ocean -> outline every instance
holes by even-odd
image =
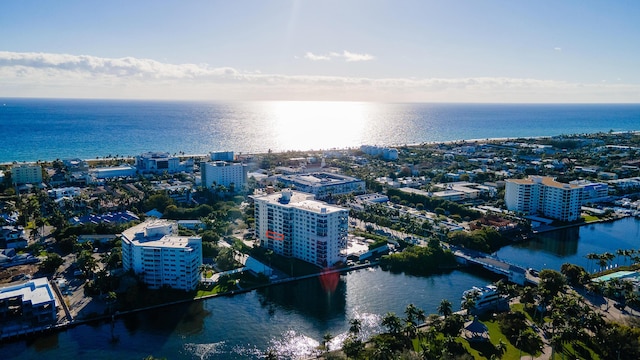
[[[0,163],[75,158],[89,159],[112,156],[133,156],[148,151],[191,154],[205,154],[212,151],[233,151],[237,153],[264,153],[270,151],[346,149],[367,145],[396,146],[410,144],[474,139],[549,136],[567,134],[640,130],[640,104],[439,104],[287,101],[218,103],[212,102],[40,99],[4,98],[0,100]]]

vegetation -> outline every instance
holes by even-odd
[[[455,257],[452,252],[448,250],[444,250],[437,241],[431,242],[428,247],[418,246],[409,246],[404,251],[392,254],[382,256],[380,262],[381,268],[396,272],[404,272],[414,275],[428,275],[444,269],[450,269],[456,265]]]
[[[461,231],[449,232],[447,236],[447,242],[453,245],[464,247],[470,249],[487,253],[493,252],[511,242],[511,240],[504,236],[499,232],[493,228],[489,227],[485,227],[469,232]]]
[[[460,215],[461,218],[477,219],[482,215],[479,212],[471,209],[465,206],[451,201],[430,197],[424,195],[404,192],[398,189],[390,188],[387,191],[387,195],[391,198],[395,196],[412,204],[421,204],[427,210],[434,212],[438,208],[443,210],[447,213]]]

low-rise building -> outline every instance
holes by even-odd
[[[298,191],[309,193],[314,195],[317,200],[322,200],[332,196],[352,194],[356,195],[365,193],[366,188],[363,180],[347,176],[325,172],[291,175],[286,175],[278,176],[278,181],[282,182],[285,186],[291,187]]]
[[[193,189],[193,184],[190,182],[182,182],[176,181],[171,183],[165,182],[158,182],[153,184],[153,189],[159,192],[163,192],[170,198],[175,202],[179,204],[185,204],[190,203],[192,199]]]
[[[3,322],[12,320],[31,321],[38,324],[55,322],[57,319],[57,302],[56,297],[47,279],[48,278],[37,278],[23,283],[2,288],[0,288],[0,318]]]
[[[200,277],[199,268],[202,263],[202,238],[195,236],[178,236],[178,224],[173,221],[157,219],[149,220],[125,230],[121,235],[122,241],[122,257],[123,267],[125,271],[131,270],[140,276],[143,282],[153,289],[157,289],[165,286],[186,291],[193,290],[197,287]]]
[[[385,160],[389,160],[393,161],[398,160],[399,155],[398,150],[394,148],[374,146],[370,145],[361,145],[360,150],[366,154],[373,156],[378,156]]]
[[[4,244],[4,248],[13,249],[21,249],[27,247],[28,243],[23,226],[13,226],[9,225],[0,227],[0,244]]]
[[[64,187],[62,188],[55,188],[47,191],[48,196],[54,200],[64,198],[72,198],[80,195],[81,193],[81,189],[77,187]]]
[[[168,153],[162,152],[147,152],[135,157],[135,168],[142,173],[160,173],[164,172],[173,173],[179,171],[180,161],[178,157],[172,156]]]
[[[135,167],[126,165],[120,165],[122,166],[107,167],[95,168],[90,170],[89,173],[91,178],[94,178],[99,180],[117,178],[123,178],[132,177],[136,175],[137,171]]]

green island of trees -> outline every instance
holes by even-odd
[[[413,275],[428,275],[446,269],[450,269],[456,266],[456,262],[455,257],[451,251],[443,249],[440,245],[437,239],[431,239],[427,247],[419,246],[409,246],[404,251],[382,256],[380,260],[380,265],[383,269],[395,272],[403,272]]]

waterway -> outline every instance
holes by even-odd
[[[607,252],[615,254],[618,249],[631,249],[640,250],[640,220],[632,217],[628,217],[613,222],[595,223],[578,227],[573,227],[540,234],[530,241],[503,248],[496,253],[499,258],[527,268],[560,270],[563,263],[570,263],[580,265],[588,271],[600,270],[595,262],[586,258],[587,254],[592,253],[601,254]],[[629,265],[629,260],[622,257],[617,257],[608,265],[611,267]]]
[[[474,274],[463,271],[457,271],[426,277],[417,277],[391,273],[376,268],[359,270],[327,279],[316,278],[262,289],[230,297],[223,297],[150,311],[116,319],[112,327],[109,322],[99,324],[79,326],[60,333],[45,335],[35,339],[0,345],[1,359],[75,358],[80,359],[141,359],[148,355],[170,359],[259,359],[270,347],[286,358],[298,358],[312,353],[325,333],[330,333],[336,338],[330,346],[338,346],[348,330],[350,318],[359,318],[363,323],[364,334],[370,335],[381,330],[378,324],[386,312],[394,312],[401,316],[409,302],[429,313],[436,313],[441,299],[449,299],[458,309],[462,292],[474,285],[484,285],[492,280],[485,274]],[[533,240],[501,249],[497,254],[501,258],[525,267],[559,269],[563,262],[573,262],[588,268],[590,264],[585,255],[589,253],[614,252],[618,249],[640,249],[640,220],[628,218],[610,223],[600,223],[543,234]]]

